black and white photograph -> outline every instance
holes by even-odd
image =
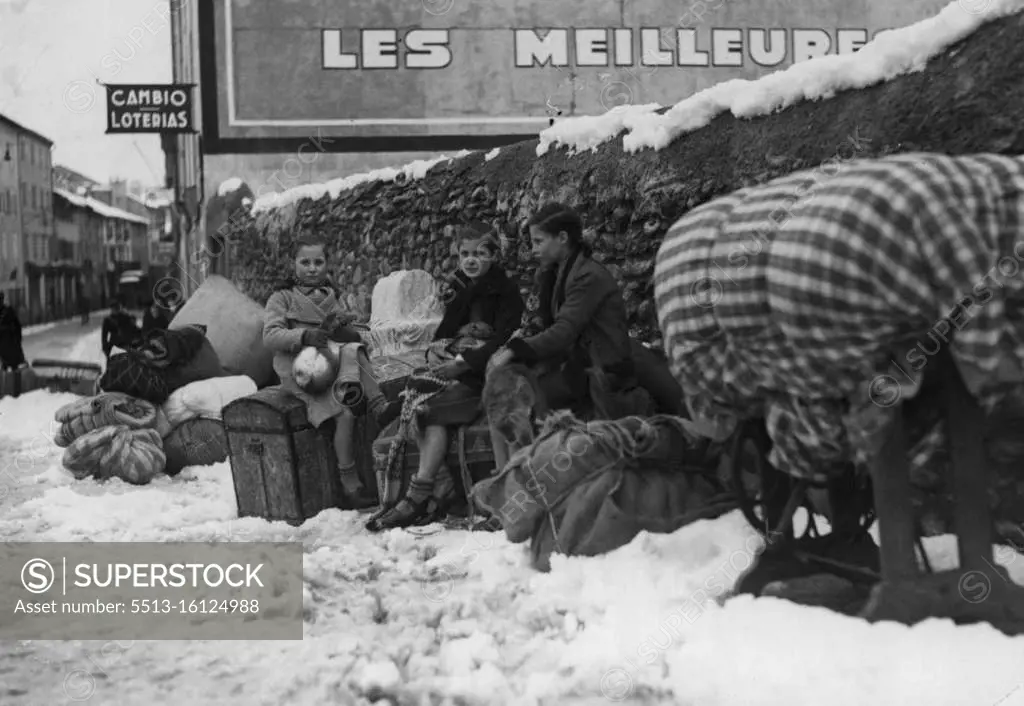
[[[0,706],[202,706],[1024,706],[1024,0],[29,0],[0,0]]]

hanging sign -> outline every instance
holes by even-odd
[[[130,133],[196,133],[194,123],[193,90],[195,84],[121,84],[106,86],[108,123],[107,134]]]

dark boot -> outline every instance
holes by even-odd
[[[418,502],[413,501],[404,497],[399,503],[379,516],[372,519],[366,524],[367,531],[378,532],[389,529],[409,527],[419,525],[423,519],[429,515],[427,508],[429,503],[429,499]]]

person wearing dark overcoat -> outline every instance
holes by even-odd
[[[620,287],[610,272],[592,257],[591,249],[584,239],[582,218],[574,209],[562,203],[548,203],[528,221],[533,255],[540,262],[536,277],[538,288],[540,330],[531,336],[511,338],[506,348],[495,353],[490,364],[495,366],[513,362],[522,362],[538,369],[540,387],[546,399],[548,409],[598,410],[611,406],[609,400],[620,392],[637,387],[625,304]]]

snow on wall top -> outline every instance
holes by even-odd
[[[253,214],[263,211],[282,207],[305,199],[318,200],[328,193],[333,201],[340,193],[365,183],[375,181],[392,182],[401,174],[410,181],[422,179],[432,167],[442,162],[456,160],[473,153],[469,150],[463,150],[452,156],[443,155],[434,159],[418,160],[398,168],[392,167],[378,169],[333,180],[326,183],[301,185],[282,192],[261,195],[255,202],[252,209]]]
[[[718,84],[685,98],[663,114],[657,114],[658,105],[620,106],[602,115],[566,119],[542,131],[536,153],[543,156],[553,145],[566,145],[571,153],[594,148],[614,138],[624,129],[628,132],[623,138],[624,151],[631,153],[647,148],[660,150],[682,135],[708,125],[719,114],[729,110],[736,118],[748,118],[774,113],[799,102],[830,98],[841,90],[863,88],[923,69],[927,62],[989,21],[1022,11],[1024,0],[990,0],[973,12],[971,3],[957,0],[946,6],[939,14],[903,28],[881,32],[854,54],[824,56],[798,63],[755,80],[735,79]]]
[[[222,182],[218,188],[218,195],[222,197],[240,188],[243,182],[239,177],[232,177]]]

